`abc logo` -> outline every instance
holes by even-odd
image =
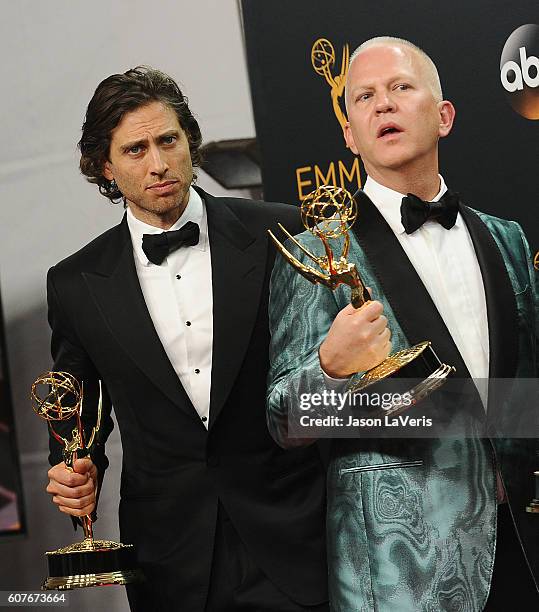
[[[539,119],[539,26],[534,24],[526,24],[516,29],[508,38],[503,49],[500,61],[500,76],[502,85],[505,89],[508,100],[513,109],[527,119]]]

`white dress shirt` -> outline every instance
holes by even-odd
[[[426,288],[448,329],[471,375],[475,381],[485,406],[489,363],[488,321],[483,280],[471,238],[465,224],[459,212],[453,229],[447,230],[434,220],[428,220],[417,230],[411,234],[406,234],[401,222],[400,208],[403,195],[379,184],[369,176],[364,186],[364,191],[375,205],[391,228]],[[440,175],[440,191],[432,201],[438,201],[448,189]]]
[[[163,230],[138,220],[128,208],[127,221],[132,240],[136,269],[144,298],[155,329],[169,359],[193,405],[207,429],[209,418],[213,333],[213,299],[210,250],[206,209],[199,194],[191,187],[187,206],[180,218],[168,231],[179,229],[189,221],[197,223],[200,229],[199,244],[189,247],[182,247],[172,253],[159,266],[150,262],[142,249],[142,234],[160,234]]]

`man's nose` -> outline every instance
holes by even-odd
[[[149,151],[150,159],[150,173],[157,175],[163,175],[168,169],[168,165],[164,156],[163,155],[161,150],[156,146],[152,146]]]
[[[392,112],[395,110],[395,103],[393,99],[388,92],[385,92],[377,94],[376,99],[375,109],[377,113]]]

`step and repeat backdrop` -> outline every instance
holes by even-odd
[[[509,10],[506,0],[480,0],[443,3],[421,0],[397,3],[392,0],[335,0],[331,2],[313,2],[309,0],[241,0],[241,8],[257,135],[261,151],[264,199],[296,203],[321,184],[344,186],[353,193],[364,183],[365,175],[361,163],[345,146],[342,130],[346,117],[344,102],[344,85],[349,57],[359,44],[374,36],[389,35],[408,39],[426,51],[438,66],[445,99],[451,100],[458,111],[452,134],[441,141],[440,156],[441,172],[449,186],[460,193],[466,203],[485,212],[518,221],[524,227],[539,269],[539,14],[536,0],[521,0]]]

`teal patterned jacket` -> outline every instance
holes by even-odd
[[[497,513],[495,464],[499,465],[513,512],[531,567],[537,572],[539,516],[525,515],[524,508],[533,496],[532,472],[539,468],[537,439],[512,440],[465,437],[427,440],[334,440],[328,475],[328,516],[327,521],[330,603],[334,612],[474,612],[483,610],[488,595],[494,561]],[[268,425],[273,438],[283,447],[311,444],[314,440],[287,438],[287,416],[298,409],[299,394],[321,392],[325,387],[317,351],[337,313],[350,302],[350,288],[340,286],[335,292],[305,280],[282,258],[278,258],[273,272],[270,297],[271,361],[268,394]],[[529,248],[519,225],[474,211],[460,204],[460,210],[472,237],[485,285],[489,324],[490,378],[537,377],[538,303],[536,281]],[[468,372],[425,289],[387,224],[364,194],[360,195],[361,226],[351,236],[350,261],[355,262],[365,283],[382,303],[392,334],[393,352],[428,337],[443,361]],[[311,252],[322,254],[321,241],[305,231],[299,239]],[[310,262],[299,250],[293,250],[299,260]]]

